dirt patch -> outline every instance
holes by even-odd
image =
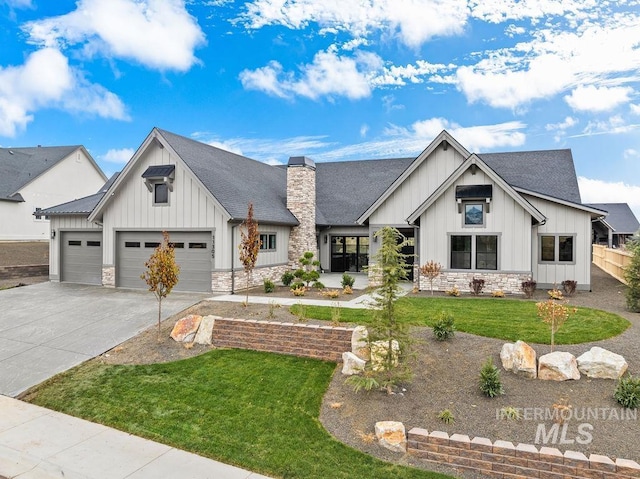
[[[49,261],[49,243],[45,241],[41,242],[0,242],[0,267],[35,265],[48,265]],[[48,281],[48,276],[34,276],[15,278],[4,277],[0,274],[0,289],[12,288],[24,285],[34,284]]]

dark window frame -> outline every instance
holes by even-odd
[[[577,244],[576,239],[577,235],[574,233],[540,233],[538,236],[538,264],[558,264],[567,265],[576,264],[576,250]],[[550,238],[552,241],[552,260],[549,254]],[[569,250],[565,245],[569,242]]]
[[[277,251],[277,233],[267,232],[269,233],[260,233],[259,237],[260,241],[260,252],[272,252]]]
[[[458,233],[450,233],[448,236],[449,262],[449,269],[453,270],[468,271],[500,271],[500,239],[501,235],[498,233],[467,233],[460,232]],[[489,255],[493,252],[483,250],[478,248],[478,238],[493,238],[495,251],[493,253],[494,259],[493,261],[485,259],[482,261],[478,261],[479,254]],[[464,249],[454,250],[454,238],[468,238],[464,245]],[[478,267],[479,262],[485,265],[488,263],[493,267]],[[458,253],[462,260],[458,259],[454,260],[454,253]],[[467,263],[470,267],[465,267]]]
[[[168,184],[164,182],[154,182],[153,185],[153,206],[169,206],[169,194],[170,190]],[[159,188],[163,188],[165,191],[159,193]],[[162,196],[159,202],[159,194],[163,195]]]

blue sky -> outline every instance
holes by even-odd
[[[416,156],[444,128],[473,152],[572,148],[584,202],[628,202],[640,219],[640,1],[560,0],[213,0],[0,0],[0,146],[83,144],[108,174],[120,170],[155,125],[269,163],[286,162],[289,156],[306,155],[318,161]]]

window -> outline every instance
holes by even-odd
[[[573,263],[575,254],[575,235],[540,235],[539,238],[540,247],[539,254],[539,262],[558,263]]]
[[[81,246],[82,242],[79,240],[69,240],[68,243],[69,246]]]
[[[36,221],[40,221],[49,220],[49,216],[39,214],[42,210],[43,209],[39,207],[35,207],[34,210],[34,220]]]
[[[482,203],[464,203],[464,226],[484,226],[484,208]]]
[[[451,261],[450,265],[451,269],[498,270],[498,235],[451,235]]]
[[[101,244],[101,242],[99,241],[87,241],[87,246],[90,247],[99,247]]]
[[[207,243],[203,242],[190,242],[189,245],[189,249],[206,249],[207,247]]]
[[[158,242],[145,242],[144,245],[145,248],[156,248],[161,244]]]
[[[139,248],[140,246],[140,242],[134,242],[129,241],[125,242],[125,247],[128,248]]]
[[[260,251],[276,251],[276,233],[267,233],[265,234],[260,234]]]
[[[168,204],[168,191],[169,191],[167,183],[154,183],[154,205],[164,205]]]

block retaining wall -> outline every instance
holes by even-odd
[[[214,346],[247,349],[285,354],[337,362],[342,362],[342,352],[351,351],[352,328],[325,326],[307,324],[225,318],[215,318],[212,342]]]
[[[519,478],[562,479],[621,479],[640,478],[640,467],[636,462],[619,458],[614,462],[610,457],[592,454],[587,458],[584,454],[574,451],[560,452],[557,448],[543,447],[539,448],[529,444],[519,444],[515,446],[510,442],[500,440],[493,442],[487,438],[477,437],[470,440],[469,436],[457,434],[449,436],[446,432],[438,431],[429,432],[420,428],[413,428],[408,432],[407,452],[428,462],[448,465],[455,468],[472,470],[487,477],[504,479]]]
[[[40,276],[49,276],[49,266],[47,263],[42,265],[33,265],[11,266],[4,266],[0,267],[0,279],[7,279],[22,278]]]

